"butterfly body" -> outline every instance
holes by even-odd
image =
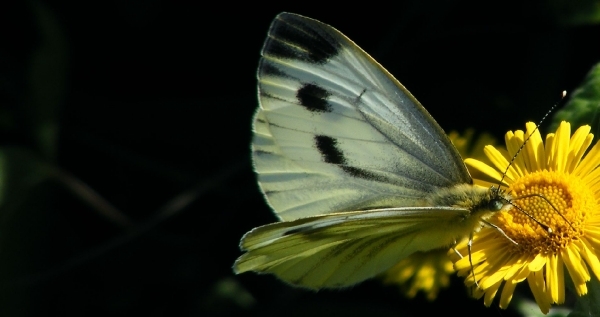
[[[412,253],[450,246],[481,228],[483,221],[507,205],[496,203],[509,199],[498,191],[475,186],[459,154],[438,124],[411,94],[379,64],[341,33],[330,26],[309,18],[282,12],[273,22],[263,49],[257,75],[260,106],[254,117],[254,137],[252,143],[252,157],[259,184],[268,202],[281,221],[254,229],[242,237],[240,247],[246,252],[234,264],[235,273],[250,271],[271,273],[292,284],[313,289],[350,286],[382,272]]]

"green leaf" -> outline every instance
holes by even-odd
[[[555,131],[561,121],[566,121],[570,122],[573,130],[582,125],[587,124],[592,126],[592,133],[599,135],[600,129],[600,63],[597,63],[591,70],[586,77],[583,82],[570,96],[568,101],[565,106],[554,115],[549,131]]]
[[[581,317],[585,316],[587,317],[600,316],[600,283],[594,275],[589,283],[587,283],[588,291],[586,295],[578,297],[573,311],[568,317]]]

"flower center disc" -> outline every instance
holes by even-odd
[[[590,189],[577,177],[564,173],[548,171],[539,171],[520,178],[510,186],[513,196],[512,202],[516,207],[507,212],[499,214],[496,222],[501,229],[519,245],[513,245],[512,252],[548,254],[555,253],[583,235],[583,228],[588,214],[595,210],[598,206]]]

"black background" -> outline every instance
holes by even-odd
[[[0,56],[0,166],[5,174],[0,181],[0,314],[4,316],[81,315],[220,316],[236,314],[270,316],[304,316],[417,315],[457,311],[462,315],[511,316],[514,311],[483,307],[482,300],[471,300],[458,277],[433,305],[420,296],[410,302],[402,297],[397,288],[370,281],[348,290],[310,292],[294,289],[270,277],[248,273],[235,277],[230,268],[239,254],[238,243],[244,232],[275,220],[258,191],[249,159],[252,115],[257,105],[255,76],[260,50],[271,21],[281,10],[303,14],[334,26],[356,42],[400,80],[432,114],[446,131],[470,128],[493,133],[500,140],[508,129],[522,129],[526,120],[538,121],[560,97],[561,90],[573,91],[600,57],[599,27],[580,17],[590,12],[583,4],[574,8],[560,1],[549,2],[409,1],[332,4],[299,1],[285,5],[218,3],[187,4],[156,0],[92,2],[30,1],[2,9]],[[98,203],[81,198],[92,190],[115,207],[122,218],[99,213]],[[527,286],[516,291],[528,297]]]

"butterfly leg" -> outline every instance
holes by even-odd
[[[452,249],[455,253],[455,254],[459,256],[460,259],[464,258],[462,254],[454,247],[452,247]]]
[[[452,250],[454,251],[456,255],[458,255],[460,259],[464,258],[464,256],[455,248],[457,244],[457,241],[455,240],[452,246]]]
[[[478,288],[479,286],[476,278],[474,273],[474,269],[472,261],[472,248],[473,234],[471,231],[469,238],[469,240],[467,244],[469,261],[471,267],[471,271],[474,282],[476,287]]]
[[[516,245],[518,245],[519,244],[507,235],[506,234],[503,230],[496,225],[487,221],[482,219],[483,222],[487,225],[495,229],[499,232],[506,238],[511,242]],[[471,242],[470,240],[469,242]]]

